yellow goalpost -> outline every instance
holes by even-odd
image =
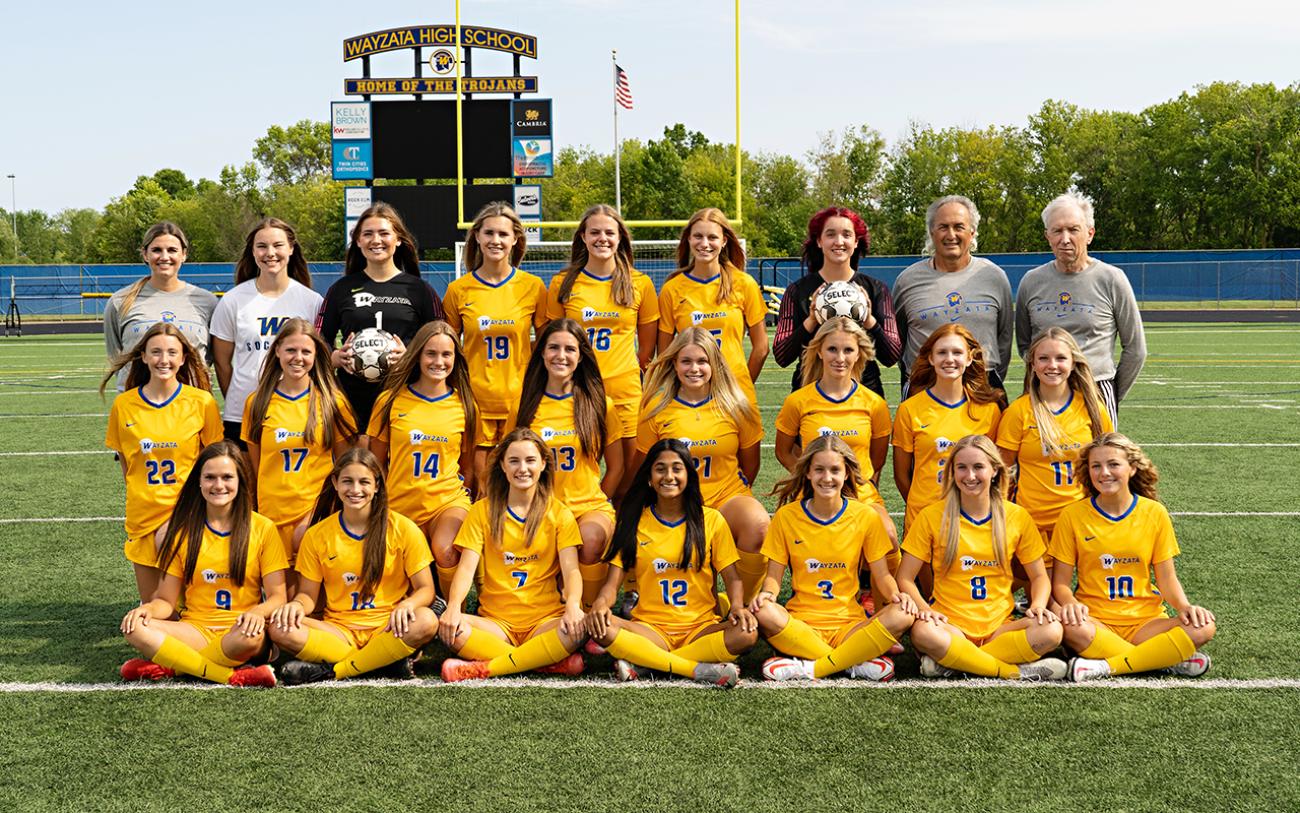
[[[455,0],[456,87],[457,200],[458,228],[467,230],[473,224],[466,219],[464,201],[463,142],[462,108],[461,37],[460,0]],[[740,0],[734,0],[735,114],[735,190],[734,215],[728,215],[732,224],[738,226],[742,224],[742,165],[741,142],[740,75]],[[688,220],[629,220],[625,222],[629,228],[642,227],[685,227]],[[541,228],[576,228],[579,221],[530,221],[527,226]]]

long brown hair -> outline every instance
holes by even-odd
[[[510,256],[510,265],[517,268],[524,258],[527,246],[526,231],[520,218],[514,209],[505,202],[497,201],[488,204],[479,210],[465,236],[463,254],[463,262],[466,272],[473,272],[483,265],[484,258],[477,237],[485,221],[491,217],[503,217],[510,221],[515,240]]]
[[[477,422],[477,409],[472,396],[468,363],[457,332],[445,321],[435,320],[421,326],[398,361],[391,366],[384,380],[383,388],[377,400],[376,413],[381,416],[381,425],[390,425],[393,405],[404,388],[417,382],[421,375],[420,358],[425,346],[432,337],[440,335],[448,337],[452,342],[454,353],[453,367],[448,378],[448,386],[455,393],[464,413],[465,426],[461,443],[463,449],[473,448]]]
[[[1089,464],[1090,453],[1104,447],[1113,448],[1123,452],[1127,460],[1134,470],[1129,482],[1130,493],[1155,501],[1159,501],[1157,490],[1159,471],[1153,462],[1138,445],[1126,436],[1117,432],[1109,432],[1096,437],[1080,451],[1079,459],[1076,466],[1078,479],[1087,497],[1094,498],[1100,493],[1091,479]]]
[[[805,445],[789,475],[776,483],[771,493],[777,496],[779,506],[792,502],[810,499],[815,495],[809,476],[813,457],[819,452],[832,452],[840,455],[844,462],[846,474],[841,490],[842,496],[850,501],[858,498],[858,489],[868,481],[862,476],[860,463],[847,443],[835,434],[825,434],[812,439]]]
[[[964,436],[951,447],[945,464],[941,498],[944,508],[939,535],[945,545],[941,569],[945,574],[955,561],[960,539],[961,495],[956,485],[955,458],[960,451],[969,448],[976,448],[985,455],[994,471],[990,484],[991,531],[993,539],[994,559],[1000,568],[1009,568],[1006,552],[1006,523],[1004,503],[1008,485],[1009,471],[993,441],[983,434]]]
[[[618,244],[615,256],[615,268],[611,283],[611,292],[614,302],[622,307],[633,307],[635,300],[635,293],[631,278],[634,262],[632,243],[629,231],[621,217],[615,209],[605,204],[598,204],[589,208],[583,213],[572,241],[569,264],[558,273],[561,282],[556,299],[563,304],[568,301],[577,275],[582,272],[589,262],[589,254],[583,237],[589,218],[600,214],[615,221],[618,237]]]
[[[686,483],[682,490],[681,501],[685,524],[683,546],[679,567],[685,570],[693,567],[698,572],[707,566],[704,509],[698,473],[685,442],[675,438],[662,438],[652,445],[634,476],[627,492],[617,510],[616,521],[609,547],[602,559],[609,563],[618,558],[624,571],[635,572],[637,558],[639,525],[648,509],[652,512],[658,501],[658,493],[650,486],[650,477],[657,459],[665,452],[674,454],[684,467]]]
[[[505,436],[489,455],[486,466],[487,476],[486,498],[490,520],[489,537],[499,546],[504,545],[504,523],[508,509],[509,483],[502,467],[502,461],[510,445],[522,441],[532,443],[537,449],[543,463],[543,469],[538,478],[524,525],[524,548],[529,547],[546,516],[554,485],[554,460],[546,445],[536,433],[525,427],[516,427]]]
[[[303,441],[307,444],[314,444],[319,413],[322,432],[321,444],[329,450],[340,436],[350,441],[358,434],[359,430],[338,405],[342,397],[342,392],[328,365],[330,351],[311,323],[301,318],[291,318],[282,325],[265,358],[248,413],[250,436],[259,439],[271,400],[284,372],[276,352],[287,339],[300,335],[308,337],[312,342],[315,355],[308,377],[310,388],[308,398],[306,423],[303,430]]]
[[[861,324],[847,317],[837,316],[828,319],[822,323],[804,350],[801,359],[802,378],[801,383],[805,386],[820,380],[823,374],[823,364],[820,354],[830,335],[835,332],[843,332],[852,336],[856,341],[859,351],[859,356],[851,371],[851,379],[859,382],[867,363],[875,359],[876,355],[873,341]]]
[[[1090,366],[1075,339],[1067,330],[1054,326],[1035,336],[1025,356],[1026,366],[1024,392],[1029,399],[1032,414],[1038,428],[1043,456],[1051,457],[1064,451],[1061,447],[1066,440],[1056,415],[1042,399],[1039,380],[1033,369],[1034,355],[1039,345],[1046,341],[1058,341],[1065,345],[1071,354],[1072,369],[1067,379],[1067,388],[1073,395],[1082,398],[1088,416],[1091,436],[1095,440],[1103,431],[1103,405]]]
[[[144,385],[150,380],[151,374],[144,357],[149,341],[160,335],[174,337],[180,342],[182,349],[182,363],[176,374],[178,383],[210,391],[211,385],[207,368],[183,332],[172,323],[158,321],[148,329],[137,343],[114,359],[107,374],[101,382],[99,393],[103,395],[109,382],[115,379],[119,371],[126,367],[130,367],[123,390],[130,390]]]
[[[388,220],[399,242],[394,252],[393,261],[398,269],[416,276],[420,276],[420,268],[417,242],[414,237],[395,208],[388,203],[378,202],[367,208],[361,215],[351,233],[345,259],[345,274],[361,273],[367,268],[367,261],[357,242],[365,222],[372,218],[382,218]]]
[[[145,258],[148,247],[157,237],[166,235],[175,237],[181,244],[183,250],[188,256],[189,242],[181,227],[171,221],[162,221],[151,226],[145,233],[140,247],[141,259]],[[118,313],[126,315],[151,277],[151,273],[138,280],[128,287],[121,303],[118,307]]]
[[[723,250],[719,258],[720,276],[717,303],[722,304],[731,301],[734,290],[735,275],[744,271],[746,264],[746,254],[738,236],[723,212],[716,207],[706,207],[694,213],[681,233],[676,252],[676,260],[677,268],[669,275],[668,279],[683,273],[689,273],[693,268],[695,259],[690,246],[690,237],[693,227],[701,221],[706,221],[718,226],[722,233],[724,243]]]
[[[698,327],[688,327],[678,333],[665,351],[654,359],[646,371],[640,414],[642,421],[657,414],[679,395],[680,386],[675,367],[676,358],[688,344],[702,349],[711,367],[711,375],[709,385],[710,395],[723,415],[735,418],[742,416],[752,421],[759,420],[757,410],[745,395],[736,378],[723,358],[715,337],[706,330]]]
[[[283,231],[291,246],[292,251],[286,266],[289,278],[311,288],[311,274],[300,244],[292,227],[284,221],[274,217],[267,217],[258,222],[247,234],[245,245],[235,269],[235,283],[239,284],[257,277],[260,271],[255,259],[253,251],[256,235],[263,229],[277,229]]]
[[[938,378],[929,357],[940,339],[954,334],[965,342],[970,362],[963,374],[962,385],[965,396],[971,405],[978,404],[996,403],[1004,410],[1007,405],[1005,392],[990,385],[988,378],[984,351],[979,343],[966,327],[958,323],[948,323],[937,328],[926,340],[919,349],[909,377],[908,394],[916,394],[932,386]],[[968,404],[968,414],[973,414]]]
[[[187,542],[182,582],[189,585],[193,580],[207,522],[207,503],[201,492],[202,472],[207,462],[224,456],[234,462],[238,480],[238,489],[232,504],[232,526],[228,537],[230,578],[236,585],[242,585],[245,578],[253,508],[252,477],[248,460],[233,441],[222,439],[203,448],[182,486],[157,558],[158,569],[165,572],[179,552],[181,545]]]
[[[376,490],[369,508],[369,514],[362,540],[363,548],[363,560],[361,577],[358,591],[361,596],[370,597],[382,578],[387,548],[387,533],[390,522],[387,488],[383,470],[374,454],[367,449],[353,446],[337,459],[329,477],[325,480],[313,510],[312,523],[316,524],[342,511],[342,502],[338,494],[336,482],[343,469],[354,464],[362,465],[369,470],[375,479]]]
[[[539,335],[525,372],[517,421],[518,426],[530,426],[546,390],[548,374],[543,357],[547,342],[555,333],[563,331],[573,336],[579,349],[579,359],[574,371],[572,399],[574,426],[583,455],[599,461],[609,440],[606,436],[606,394],[597,360],[582,326],[568,317],[550,321]]]

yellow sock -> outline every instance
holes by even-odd
[[[438,582],[439,594],[445,598],[449,595],[450,587],[453,579],[457,570],[456,566],[448,568],[440,565],[435,565],[437,582]]]
[[[529,639],[519,646],[491,659],[488,664],[489,674],[493,676],[507,675],[530,671],[559,662],[570,654],[559,638],[558,628],[553,628]]]
[[[579,569],[583,584],[582,599],[584,608],[589,609],[599,593],[608,573],[609,564],[603,562],[589,565],[580,564]]]
[[[737,564],[737,568],[745,588],[745,602],[750,602],[755,597],[767,571],[768,559],[760,553],[739,551],[739,560]]]
[[[628,629],[621,629],[606,649],[611,655],[651,669],[673,675],[689,677],[693,675],[697,662],[660,648],[648,639]]]
[[[725,631],[718,631],[700,637],[693,641],[673,651],[673,654],[691,661],[701,662],[724,663],[735,661],[738,655],[730,652],[724,642]]]
[[[222,645],[222,638],[217,638],[206,645],[203,649],[199,651],[202,656],[208,660],[225,667],[232,668],[240,666],[243,662],[234,660],[225,654]]]
[[[349,654],[353,650],[345,641],[330,633],[320,629],[308,628],[308,638],[302,649],[294,656],[299,660],[320,663],[337,663]]]
[[[465,643],[461,646],[457,653],[459,657],[471,660],[489,660],[511,651],[514,647],[510,643],[484,631],[471,628],[470,632]]]
[[[1127,654],[1135,647],[1108,627],[1094,621],[1095,636],[1090,644],[1078,654],[1082,657],[1090,659],[1106,659]]]
[[[1018,667],[1003,662],[977,647],[971,641],[956,635],[952,635],[950,645],[946,654],[938,661],[940,665],[970,674],[989,677],[1018,679],[1019,673]]]
[[[354,677],[374,670],[410,656],[416,651],[390,631],[377,633],[364,647],[351,650],[334,664],[335,679]]]
[[[781,652],[794,657],[807,660],[816,660],[830,653],[833,649],[805,622],[791,616],[786,626],[776,634],[767,638],[770,645]]]
[[[981,647],[982,651],[1005,663],[1016,664],[1027,663],[1038,660],[1040,656],[1030,645],[1028,641],[1027,629],[1019,629],[1001,634]]]
[[[229,667],[214,663],[180,640],[171,636],[165,636],[161,646],[152,659],[155,663],[189,675],[219,683],[228,683],[233,670]]]
[[[1171,666],[1189,658],[1195,653],[1195,646],[1185,630],[1179,626],[1166,632],[1155,636],[1135,646],[1127,653],[1106,659],[1112,673],[1116,675],[1151,671]]]
[[[865,627],[854,632],[842,643],[832,651],[816,660],[814,664],[814,677],[821,678],[883,655],[897,641],[879,620],[874,620]]]

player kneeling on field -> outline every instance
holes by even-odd
[[[763,664],[763,677],[772,680],[814,679],[847,670],[848,676],[886,682],[894,676],[894,662],[884,655],[912,625],[919,610],[913,598],[900,592],[887,564],[893,546],[880,515],[866,503],[857,502],[858,488],[866,483],[855,456],[843,439],[831,434],[815,437],[805,446],[789,477],[776,484],[779,505],[761,551],[769,562],[765,580],[751,608],[771,646],[794,657],[773,657]],[[857,600],[859,572],[864,561],[870,569],[873,586],[881,599],[875,619],[869,620]],[[775,601],[787,564],[791,570],[792,596],[784,608]]]
[[[575,651],[586,640],[578,551],[583,542],[571,511],[554,498],[554,458],[540,437],[528,428],[515,428],[489,454],[484,496],[472,507],[454,542],[461,555],[438,628],[441,641],[464,659],[447,658],[440,673],[447,682],[514,674],[533,670],[575,676],[585,670],[582,656]],[[478,615],[463,614],[462,606],[482,562]]]
[[[1124,435],[1108,432],[1089,443],[1081,452],[1077,468],[1086,498],[1064,508],[1057,522],[1049,551],[1058,564],[1053,573],[1053,592],[1060,604],[1066,645],[1080,655],[1069,663],[1070,679],[1080,681],[1112,675],[1166,669],[1177,675],[1196,677],[1210,669],[1210,656],[1197,650],[1215,635],[1215,614],[1189,602],[1175,571],[1174,558],[1180,552],[1168,512],[1156,497],[1157,469],[1141,449]],[[1178,614],[1168,618],[1162,606],[1167,602]],[[1071,590],[1075,570],[1078,575],[1078,589]]]
[[[1065,662],[1041,656],[1061,645],[1062,627],[1056,615],[1047,608],[1052,587],[1043,562],[1045,547],[1029,513],[1004,498],[1009,474],[993,441],[982,435],[968,435],[957,442],[944,463],[941,500],[923,509],[906,530],[902,562],[897,577],[901,588],[922,609],[910,633],[914,645],[921,654],[921,675],[927,677],[948,677],[960,672],[989,677],[1032,680],[1059,680],[1065,678]],[[1012,620],[1012,556],[1019,560],[1029,577],[1030,605],[1023,619]],[[915,582],[922,564],[930,564],[934,574],[933,606],[927,606]]]
[[[735,686],[740,676],[734,660],[757,642],[757,622],[743,603],[744,585],[736,564],[740,559],[732,534],[721,513],[704,505],[698,475],[687,446],[678,439],[662,439],[650,446],[619,509],[610,551],[605,555],[610,564],[608,576],[586,620],[593,639],[616,658],[616,674],[624,682],[649,676],[649,670],[690,677],[698,681],[724,687]],[[609,611],[625,573],[631,573],[640,597],[628,621],[617,618]],[[731,606],[725,620],[717,615],[716,579],[721,574]]]
[[[159,679],[181,672],[215,682],[241,686],[274,687],[277,681],[271,666],[236,668],[265,649],[265,621],[285,600],[286,557],[272,521],[252,511],[251,469],[236,444],[223,440],[203,448],[181,489],[158,558],[158,569],[164,574],[154,598],[125,614],[120,628],[127,641],[149,660],[133,657],[120,668],[124,680]],[[183,603],[180,621],[168,620]]]
[[[273,613],[271,635],[274,642],[297,658],[283,667],[283,681],[289,685],[353,677],[410,657],[436,634],[437,618],[429,607],[435,595],[429,548],[421,531],[411,520],[390,510],[382,467],[370,451],[354,447],[340,456],[315,506],[314,523],[304,535],[297,557],[298,592],[293,599]],[[324,592],[323,620],[309,617],[320,604],[322,588]]]

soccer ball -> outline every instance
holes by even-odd
[[[813,304],[814,308],[823,321],[840,316],[849,318],[858,323],[865,321],[869,311],[868,299],[861,287],[850,281],[833,281],[822,287]]]
[[[396,338],[390,333],[378,328],[366,328],[356,333],[352,342],[353,355],[351,372],[361,378],[369,382],[377,382],[387,373],[389,366],[389,352],[397,348]]]

